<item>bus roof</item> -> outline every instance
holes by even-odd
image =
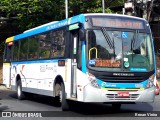
[[[104,13],[87,13],[83,15],[86,16],[94,16],[92,15],[97,16],[107,16],[105,15],[110,16],[124,17],[125,19],[125,17],[128,18],[133,18],[141,20],[143,20],[147,21],[143,18],[142,18],[134,16],[124,15],[120,14],[116,14]]]
[[[47,23],[37,27],[24,31],[23,33],[27,32],[32,31],[39,28],[52,24],[57,22],[59,21],[52,21],[54,22]]]
[[[114,14],[98,13],[88,13],[86,14],[82,14],[69,18],[68,18],[64,20],[53,22],[48,23],[34,28],[32,29],[28,29],[30,30],[25,31],[21,34],[11,37],[7,39],[6,38],[6,42],[10,42],[12,41],[21,39],[31,36],[41,33],[46,32],[51,30],[60,28],[71,24],[78,23],[84,23],[85,21],[85,16],[91,16],[95,15],[93,16],[99,15],[104,16],[102,15],[106,16],[106,15],[110,16],[125,17],[134,18],[142,20],[144,20],[144,19],[136,17],[123,15],[119,14]]]
[[[63,27],[71,24],[78,23],[84,23],[85,19],[84,21],[84,14],[82,14],[69,18],[66,19],[61,21],[52,22],[36,27],[32,29],[27,30],[20,34],[6,39],[6,42],[10,42],[14,40],[18,40],[21,39],[31,36],[41,33],[49,31],[55,29]]]

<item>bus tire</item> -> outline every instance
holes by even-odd
[[[56,85],[55,86],[57,91],[56,91],[58,94],[59,95],[55,98],[59,98],[56,100],[60,103],[62,110],[63,111],[68,111],[69,109],[69,105],[67,100],[66,99],[66,95],[64,85],[63,83],[56,83]]]
[[[114,111],[120,110],[121,106],[121,104],[119,103],[112,103],[112,107]]]
[[[17,91],[16,89],[17,93],[17,98],[20,100],[24,99],[25,97],[23,90],[22,92],[22,87],[21,80],[18,80],[17,83]]]

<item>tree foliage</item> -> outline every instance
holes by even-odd
[[[46,23],[53,21],[57,21],[63,19],[65,19],[65,0],[1,0],[0,3],[0,7],[1,17],[14,18],[18,19],[16,21],[16,22],[21,30],[29,29],[40,25]],[[69,9],[69,17],[82,13],[98,13],[102,12],[102,0],[78,0],[80,1],[74,0],[67,0],[70,2],[68,3]],[[109,8],[109,7],[121,4],[123,4],[123,0],[105,0],[106,4],[106,7],[105,12],[108,13],[112,13],[112,12]]]
[[[57,20],[61,18],[61,20],[64,16],[63,12],[64,8],[64,4],[62,1],[62,0],[26,0],[1,0],[0,2],[1,8],[0,6],[0,11],[2,11],[2,15],[5,17],[12,18],[17,18],[18,20],[19,27],[22,29],[27,29],[43,24],[48,22],[51,21]],[[63,9],[58,9],[58,8],[62,8]]]

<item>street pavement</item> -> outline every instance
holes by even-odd
[[[57,106],[54,102],[54,98],[45,96],[36,95],[32,95],[31,98],[28,98],[24,100],[17,100],[16,96],[16,92],[9,89],[7,89],[3,86],[0,86],[0,112],[11,112],[20,113],[24,115],[25,116],[23,116],[17,117],[15,113],[11,118],[16,120],[21,118],[19,117],[27,117],[22,119],[37,119],[37,120],[42,119],[42,120],[46,118],[47,116],[47,119],[53,119],[59,120],[63,119],[67,120],[78,120],[82,119],[89,120],[87,119],[97,120],[95,119],[102,120],[107,120],[105,119],[114,120],[120,120],[124,119],[135,120],[150,120],[150,119],[154,120],[158,120],[160,118],[153,116],[147,116],[147,113],[154,115],[158,114],[160,117],[160,95],[156,95],[155,102],[151,103],[147,103],[127,104],[123,104],[121,110],[119,111],[113,111],[111,105],[109,104],[92,103],[86,104],[76,102],[72,102],[74,107],[69,111],[65,112],[61,111],[60,107]],[[29,113],[33,113],[34,112],[40,112],[42,116],[36,116],[39,118],[31,118],[34,116],[29,117],[25,115]],[[140,116],[141,115],[145,115],[146,113],[146,116]],[[139,116],[135,116],[138,114]],[[8,118],[4,118],[2,119],[6,119]],[[39,117],[43,116],[42,117],[42,118]]]

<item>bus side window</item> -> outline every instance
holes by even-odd
[[[19,60],[27,60],[28,50],[28,39],[24,39],[20,41],[20,49]]]
[[[29,46],[28,55],[28,59],[30,60],[39,58],[38,57],[38,50],[39,42],[37,38],[35,37],[31,37],[28,39]]]
[[[7,44],[5,44],[5,47],[3,57],[3,61],[6,62],[7,60]]]
[[[18,61],[19,59],[19,44],[20,46],[19,41],[15,41],[14,43],[13,52],[13,61]]]
[[[44,41],[40,41],[40,55],[39,53],[40,59],[42,59],[49,58],[50,56],[51,42],[50,41],[46,41],[42,40]]]
[[[5,45],[4,58],[4,62],[10,62],[12,58],[12,53],[13,47],[12,46],[8,46],[7,42]]]
[[[51,40],[52,45],[51,48],[51,58],[58,57],[63,57],[64,56],[65,48],[65,36],[64,38],[65,34],[64,36],[65,32],[64,30],[58,30],[54,32],[52,32],[52,36],[53,36]]]

